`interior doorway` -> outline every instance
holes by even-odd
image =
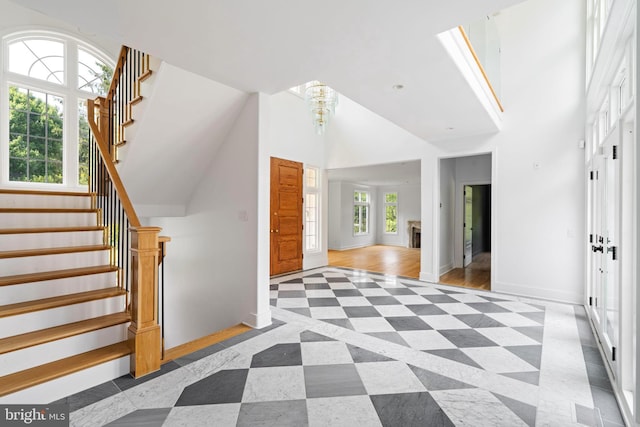
[[[485,265],[488,258],[490,267],[491,239],[491,184],[483,185],[465,185],[463,194],[465,199],[464,206],[464,248],[463,261],[464,267],[468,267],[473,262],[480,262],[481,259]]]
[[[492,216],[491,154],[456,158],[440,159],[440,248],[439,257],[440,263],[440,283],[486,290],[491,290]]]

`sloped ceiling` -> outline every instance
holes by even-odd
[[[307,0],[185,0],[181,1],[135,0],[116,0],[108,2],[92,0],[21,0],[15,2],[75,25],[82,31],[110,38],[119,43],[142,49],[176,66],[246,92],[262,92],[272,94],[313,79],[321,80],[355,101],[425,140],[435,140],[495,131],[495,125],[435,37],[439,32],[482,18],[523,0],[402,0],[326,0],[320,3]],[[396,83],[405,86],[400,92],[392,89]]]

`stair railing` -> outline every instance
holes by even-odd
[[[160,369],[161,356],[161,331],[158,323],[159,241],[160,227],[143,227],[115,167],[107,139],[113,119],[111,115],[110,104],[104,97],[88,101],[88,121],[90,129],[89,184],[94,209],[98,210],[98,220],[100,225],[105,227],[105,243],[112,247],[110,259],[110,263],[118,268],[119,285],[126,289],[128,295],[126,309],[131,313],[131,324],[128,330],[128,339],[132,351],[131,358],[131,374],[137,378]]]
[[[118,162],[118,148],[126,144],[125,133],[125,128],[134,122],[131,114],[132,106],[141,101],[140,84],[152,74],[149,65],[150,55],[126,46],[122,46],[113,75],[112,81],[106,96],[106,105],[109,110],[109,124],[108,131],[105,135],[108,141],[108,148],[112,161]]]

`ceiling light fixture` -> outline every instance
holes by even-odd
[[[311,81],[305,85],[304,97],[312,116],[312,119],[317,135],[323,135],[330,117],[335,113],[335,108],[338,102],[338,96],[337,92],[328,86],[317,81]]]
[[[404,85],[400,84],[396,84],[392,86],[392,89],[396,90],[400,90],[404,89]]]

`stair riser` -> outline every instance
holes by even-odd
[[[0,251],[5,251],[44,248],[98,245],[103,244],[103,230],[95,231],[58,232],[46,233],[3,234],[0,234]]]
[[[90,212],[64,212],[62,213],[0,213],[0,222],[2,228],[12,229],[19,228],[56,227],[69,227],[92,226],[96,226],[98,221],[96,213]]]
[[[23,404],[28,401],[31,404],[47,404],[106,382],[120,377],[129,373],[130,361],[130,357],[126,356],[121,358],[50,381],[9,395],[0,397],[0,404]],[[73,425],[91,425],[88,423],[84,423],[81,421]],[[117,414],[114,419],[118,418]]]
[[[0,355],[0,376],[6,375],[17,372],[68,357],[103,347],[112,344],[126,340],[128,324],[122,324],[52,342]]]
[[[120,296],[99,300],[30,313],[4,318],[0,318],[0,338],[3,338],[70,323],[76,322],[114,313],[123,311],[125,304],[125,300],[124,296]]]
[[[102,250],[98,251],[81,252],[34,256],[11,258],[0,259],[0,274],[4,276],[24,274],[57,270],[86,267],[109,264],[109,250]]]
[[[99,274],[73,277],[54,280],[27,283],[8,286],[0,288],[0,305],[5,305],[70,294],[112,287],[117,285],[117,272],[110,272]]]
[[[72,196],[17,194],[8,194],[0,193],[0,208],[42,208],[87,209],[91,209],[91,199],[87,196]]]

